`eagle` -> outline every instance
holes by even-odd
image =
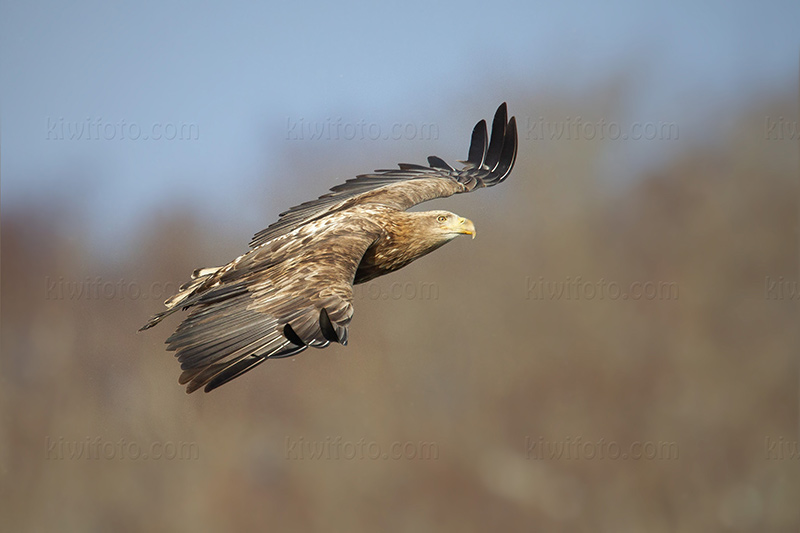
[[[166,310],[155,315],[139,331],[149,329],[177,310],[190,310],[189,314],[166,341],[168,351],[174,351],[182,370],[179,381],[190,394],[203,386],[206,393],[246,373],[268,359],[294,356],[309,347],[323,348],[332,343],[348,344],[348,327],[354,314],[353,286],[397,270],[462,235],[476,236],[474,222],[447,211],[407,212],[409,208],[423,202],[496,185],[509,177],[517,155],[517,128],[514,116],[508,121],[505,102],[495,112],[489,139],[485,119],[473,128],[467,160],[457,170],[437,156],[427,157],[428,165],[398,164],[398,168],[360,175],[330,189],[329,193],[280,213],[278,220],[253,236],[249,250],[224,266],[196,269],[190,280],[165,302]]]

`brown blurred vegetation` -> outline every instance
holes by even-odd
[[[626,185],[607,183],[595,171],[609,144],[596,141],[522,141],[515,174],[501,187],[435,204],[473,218],[479,230],[476,241],[461,239],[379,283],[382,290],[405,281],[435,283],[438,298],[358,298],[349,346],[309,351],[295,358],[270,362],[212,394],[186,396],[177,383],[178,365],[161,344],[178,322],[176,318],[142,335],[135,332],[162,304],[154,298],[58,298],[46,285],[54,280],[121,279],[147,288],[152,282],[182,284],[194,268],[222,263],[245,249],[252,228],[240,228],[235,235],[200,233],[192,211],[144,223],[127,256],[113,261],[94,255],[85,237],[55,215],[39,212],[4,214],[2,230],[2,325],[0,465],[0,515],[4,531],[274,530],[279,531],[797,531],[800,524],[800,460],[777,456],[769,440],[798,441],[798,299],[770,297],[767,279],[796,283],[798,271],[798,154],[796,141],[765,139],[764,116],[797,116],[791,103],[761,103],[741,112],[728,138],[695,146],[680,145],[683,153]],[[566,280],[587,280],[677,282],[678,298],[669,300],[534,299],[529,291],[529,280]],[[298,459],[287,443],[340,438],[346,441],[436,443],[436,458],[391,460]],[[583,441],[675,443],[678,457],[631,460],[531,457],[529,442],[578,439]],[[105,441],[194,443],[199,455],[183,459],[137,460],[127,457],[72,459],[54,453],[51,443],[99,439]],[[543,103],[510,101],[516,116],[540,115]],[[316,195],[346,172],[314,175]]]

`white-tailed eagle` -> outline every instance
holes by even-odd
[[[463,234],[475,236],[473,222],[447,211],[407,212],[410,207],[426,201],[495,185],[509,177],[517,154],[517,132],[515,118],[508,120],[505,102],[494,115],[490,140],[484,119],[477,123],[472,133],[468,157],[461,168],[456,170],[436,155],[428,158],[429,166],[402,164],[395,170],[379,170],[349,180],[319,198],[294,207],[280,214],[280,219],[254,236],[249,251],[224,266],[197,269],[180,291],[165,302],[167,310],[155,315],[140,330],[148,329],[178,309],[190,309],[189,315],[167,340],[168,350],[175,351],[183,371],[178,381],[191,393],[204,385],[206,393],[247,372],[269,358],[289,357],[311,347],[322,348],[333,342],[347,344],[348,326],[353,315],[353,285],[393,272]]]

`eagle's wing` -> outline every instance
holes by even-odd
[[[370,207],[357,207],[328,216],[321,221],[298,228],[291,238],[279,239],[267,246],[251,251],[218,271],[201,275],[188,295],[170,309],[155,317],[146,327],[152,326],[166,315],[179,308],[191,308],[191,313],[167,340],[168,350],[175,351],[183,372],[179,381],[191,392],[203,386],[207,392],[243,374],[270,357],[285,357],[297,354],[309,346],[323,347],[332,342],[346,344],[348,325],[353,314],[353,277],[364,252],[380,235],[380,228]]]
[[[501,182],[510,174],[515,161],[517,150],[517,132],[515,118],[507,119],[507,109],[505,102],[499,106],[493,119],[491,140],[487,142],[487,128],[484,119],[477,123],[473,130],[468,158],[463,168],[456,170],[437,156],[428,157],[429,167],[411,164],[400,164],[398,169],[376,171],[372,174],[361,175],[332,188],[330,192],[315,200],[298,205],[281,214],[279,220],[255,235],[250,244],[254,249],[306,224],[356,205],[379,204],[401,210],[405,210],[421,202],[444,197],[482,187],[489,187]]]

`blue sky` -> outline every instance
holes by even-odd
[[[578,97],[634,64],[636,74],[627,112],[646,118],[679,117],[683,125],[747,100],[771,87],[796,93],[800,52],[800,5],[796,2],[609,2],[605,3],[555,2],[436,3],[430,2],[266,5],[259,3],[138,2],[121,5],[86,1],[69,4],[50,2],[4,2],[0,12],[0,180],[2,209],[45,208],[52,203],[76,206],[97,240],[115,239],[137,229],[144,219],[173,205],[199,205],[213,218],[240,209],[244,216],[270,222],[275,214],[257,213],[249,194],[284,190],[293,166],[285,155],[307,152],[338,150],[362,161],[373,150],[384,157],[375,166],[391,166],[405,154],[463,156],[475,107],[489,117],[508,87],[529,92],[556,91]],[[442,136],[434,141],[406,140],[399,143],[290,143],[287,132],[292,119],[320,123],[331,117],[354,123],[365,120],[387,130],[393,124],[437,123]],[[315,196],[342,179],[339,175],[322,180],[315,192],[275,202],[276,210],[306,196]],[[453,103],[469,102],[470,116],[453,117]],[[168,139],[184,128],[190,139]]]

